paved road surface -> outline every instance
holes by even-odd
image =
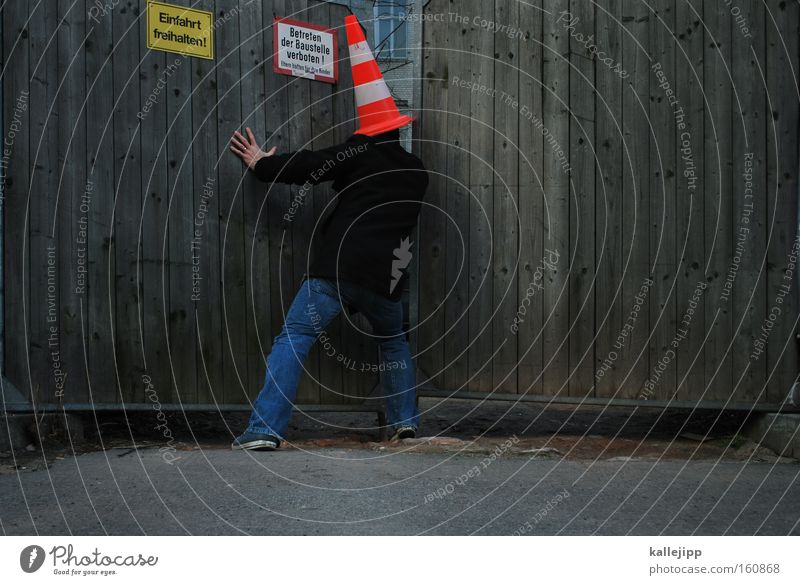
[[[651,461],[542,459],[507,451],[492,461],[485,452],[469,454],[403,452],[402,448],[393,450],[324,448],[283,450],[276,452],[233,452],[221,446],[178,452],[180,458],[169,465],[157,449],[111,449],[56,461],[48,470],[0,475],[0,517],[4,534],[88,535],[121,534],[511,534],[518,530],[534,534],[800,534],[800,466],[795,464],[724,461]]]

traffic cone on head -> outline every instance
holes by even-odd
[[[400,113],[391,95],[377,63],[367,42],[360,24],[354,15],[349,15],[344,18],[349,49],[359,127],[354,133],[372,136],[402,127],[412,122],[414,118]]]

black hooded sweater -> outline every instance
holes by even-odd
[[[284,216],[285,222],[291,222],[298,207],[310,203],[310,186],[326,181],[333,181],[332,188],[337,194],[335,206],[314,236],[319,242],[307,275],[357,283],[393,301],[399,299],[412,255],[412,235],[428,182],[428,174],[419,158],[405,150],[399,143],[399,129],[374,136],[354,134],[343,143],[314,151],[306,149],[262,158],[255,165],[254,173],[262,181],[302,185]]]

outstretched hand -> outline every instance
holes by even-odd
[[[267,153],[261,150],[249,126],[246,130],[248,136],[246,137],[236,130],[231,139],[230,149],[235,154],[253,171],[257,161],[266,156],[272,156],[276,151],[276,147],[272,147]]]

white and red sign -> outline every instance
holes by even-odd
[[[336,84],[338,77],[338,38],[336,30],[317,25],[280,17],[276,17],[273,22],[274,54],[273,70],[277,73],[312,79]]]

